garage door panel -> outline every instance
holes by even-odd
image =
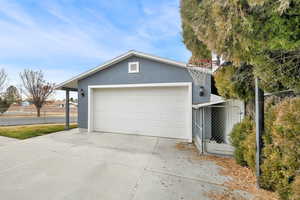
[[[127,102],[135,102],[127,104],[125,108],[131,108],[140,107],[137,109],[143,109],[143,106],[147,105],[148,107],[157,108],[161,108],[161,105],[159,104],[164,104],[166,108],[173,109],[179,108],[184,109],[186,109],[185,102],[186,104],[186,100],[184,99],[180,100],[160,99],[159,98],[155,99],[155,98],[143,100],[133,99],[135,100],[129,100],[125,98],[118,98],[119,100],[116,99],[112,100],[107,100],[103,98],[101,102],[100,100],[98,106],[94,106],[94,109],[98,109],[110,107],[111,108],[115,107],[120,108],[124,108],[124,104],[120,104],[120,101]],[[97,104],[97,101],[93,102]]]
[[[95,112],[95,117],[97,118],[97,122],[98,122],[105,119],[115,119],[116,121],[119,119],[128,119],[135,120],[139,119],[146,120],[166,120],[171,121],[176,123],[183,122],[185,123],[187,119],[186,120],[186,115],[178,115],[178,112],[174,111],[175,110],[170,110],[170,112],[158,113],[160,114],[155,113],[155,111],[141,112],[120,113],[118,112],[109,112],[102,110],[104,111]]]
[[[93,118],[94,130],[98,131],[145,135],[177,138],[186,139],[190,139],[190,133],[188,133],[188,117],[189,111],[188,96],[188,87],[146,87],[144,88],[116,88],[94,89],[93,96]]]
[[[99,103],[96,107],[95,105],[95,109],[100,109],[109,107],[110,108],[116,107],[117,108],[127,109],[132,108],[136,109],[136,107],[140,107],[137,109],[144,109],[143,106],[147,105],[154,108],[156,107],[160,107],[161,106],[157,105],[163,101],[159,99],[147,99],[143,100],[133,99],[132,100],[125,98],[119,98],[112,100],[107,100],[103,98],[101,102],[100,100]],[[124,102],[128,102],[125,107],[124,103],[120,103],[120,101]],[[97,101],[93,102],[96,103],[97,103]],[[164,102],[162,103],[166,103],[168,102]]]
[[[158,122],[163,124],[167,126],[174,126],[178,124],[186,124],[187,120],[182,117],[178,116],[178,118],[166,116],[160,116],[156,117],[144,115],[141,115],[137,116],[133,114],[131,115],[121,115],[115,116],[111,114],[107,115],[103,115],[103,118],[100,120],[97,119],[97,123],[102,123],[109,121],[113,121],[114,123],[118,123],[121,121],[128,121],[128,123],[134,124],[141,123],[145,123],[149,124],[153,122]]]
[[[178,115],[178,113],[181,113],[186,112],[186,108],[184,107],[176,107],[168,106],[166,105],[163,109],[161,108],[162,107],[149,105],[149,106],[137,109],[136,106],[125,106],[127,107],[121,106],[115,106],[109,107],[109,106],[101,108],[98,108],[94,109],[94,113],[99,113],[96,115],[102,115],[102,116],[107,114],[112,115],[120,115],[124,114],[126,116],[133,114],[143,114],[159,116],[172,115]],[[178,117],[183,116],[181,115],[179,116],[175,116]],[[186,118],[186,116],[183,117]]]
[[[146,123],[144,119],[140,119],[136,120],[135,119],[136,123],[133,123],[131,119],[125,119],[119,118],[121,119],[117,119],[118,123],[113,122],[111,119],[107,119],[97,123],[95,126],[96,129],[100,129],[98,130],[103,132],[104,128],[108,128],[111,130],[105,130],[109,132],[114,132],[114,129],[120,129],[125,127],[123,126],[127,126],[130,128],[128,129],[137,130],[148,132],[154,127],[159,127],[163,129],[163,130],[173,128],[184,128],[186,131],[186,126],[184,122],[176,122],[168,120],[152,120]],[[175,125],[170,126],[171,123]],[[146,129],[144,128],[147,127]]]
[[[169,110],[157,113],[155,110],[148,111],[142,112],[144,111],[128,112],[120,112],[119,110],[114,112],[110,112],[105,110],[95,111],[95,115],[97,118],[97,122],[104,120],[104,119],[115,120],[115,121],[128,119],[133,120],[147,120],[148,122],[151,120],[163,120],[169,123],[185,123],[187,122],[186,115],[178,115],[178,111],[176,110]],[[179,111],[184,113],[184,110]]]

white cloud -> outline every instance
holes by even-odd
[[[0,45],[1,57],[6,58],[27,58],[34,57],[32,58],[46,59],[50,57],[65,56],[67,60],[69,56],[78,56],[84,58],[93,58],[104,59],[108,57],[107,51],[102,48],[94,41],[89,33],[83,31],[78,27],[69,25],[68,27],[58,26],[49,27],[46,20],[45,24],[36,23],[33,17],[26,13],[21,7],[9,2],[2,1],[0,5],[0,12],[16,22],[0,20],[0,25],[2,30],[0,33],[0,39],[1,47]],[[60,18],[68,22],[68,18],[61,15]],[[59,16],[57,11],[55,16]]]
[[[169,37],[174,37],[179,35],[180,33],[180,20],[178,8],[178,5],[173,2],[168,2],[164,4],[144,5],[143,9],[145,13],[145,17],[140,20],[141,26],[138,32],[141,36],[150,39],[154,39],[158,40],[161,39],[165,39]],[[149,7],[144,7],[147,6]]]
[[[137,5],[132,11],[137,10],[142,13],[137,13],[138,17],[132,16],[126,19],[126,13],[121,15],[117,20],[134,20],[127,22],[125,27],[117,24],[121,21],[115,21],[100,11],[98,7],[89,6],[75,7],[75,2],[69,3],[70,0],[58,1],[53,0],[47,1],[30,0],[38,9],[38,13],[32,11],[26,4],[16,3],[18,1],[8,0],[0,0],[0,67],[5,67],[9,73],[10,78],[12,83],[19,83],[16,75],[25,68],[41,69],[45,74],[48,79],[58,83],[63,81],[102,62],[120,54],[127,50],[134,49],[166,57],[170,57],[174,59],[185,60],[189,57],[188,51],[186,51],[181,42],[180,29],[180,19],[179,15],[178,2],[171,0],[164,0],[159,3],[151,1],[141,1],[141,5]],[[131,6],[128,0],[124,5],[124,12],[126,12],[126,6]],[[123,6],[119,5],[118,9],[122,10]],[[67,7],[64,5],[69,2]]]
[[[34,26],[35,24],[33,20],[28,14],[23,11],[22,7],[17,4],[10,1],[1,0],[0,3],[0,12],[7,16],[8,17],[14,20],[18,23],[29,26]]]

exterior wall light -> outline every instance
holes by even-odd
[[[85,94],[83,89],[80,89],[80,94],[83,98],[85,95]]]
[[[200,86],[199,91],[199,96],[204,96],[204,90],[205,90],[203,86]]]

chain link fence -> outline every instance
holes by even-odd
[[[227,155],[233,155],[234,150],[230,143],[230,134],[232,129],[234,125],[240,122],[244,117],[244,111],[245,113],[244,104],[242,101],[232,100],[226,101],[228,102],[209,106],[198,110],[194,110],[194,129],[196,144],[201,152],[210,154]]]
[[[234,100],[230,100],[223,104],[217,105],[211,107],[211,114],[212,118],[211,123],[211,136],[209,140],[204,140],[204,149],[206,153],[226,155],[233,155],[234,148],[231,146],[230,139],[230,135],[231,131],[235,124],[240,123],[244,116],[244,103],[240,101]]]

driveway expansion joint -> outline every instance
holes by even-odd
[[[149,159],[148,157],[148,160],[146,166],[145,166],[141,175],[138,179],[133,189],[130,200],[134,200],[136,196],[136,193],[140,184],[143,180],[143,178],[147,170],[148,165],[149,166],[152,159],[151,155]],[[159,138],[156,138],[156,141],[151,154],[152,156],[155,152],[159,142]]]

